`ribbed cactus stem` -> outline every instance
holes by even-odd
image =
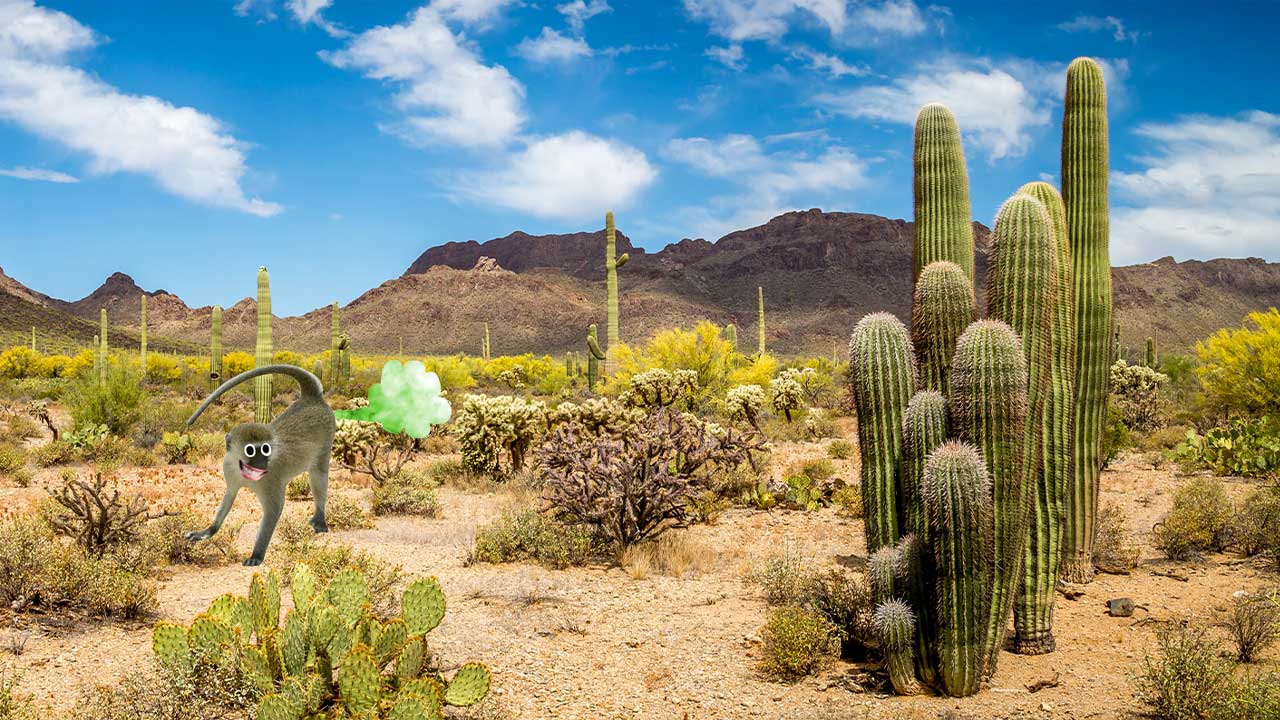
[[[484,333],[482,349],[483,355],[486,362],[491,359],[491,353],[490,336],[489,325],[486,321],[484,324]]]
[[[900,595],[900,581],[904,575],[897,545],[884,545],[870,555],[867,562],[867,578],[875,604],[879,604],[890,600]]]
[[[100,332],[99,336],[100,340],[99,352],[101,359],[98,369],[98,383],[105,384],[107,379],[109,360],[108,321],[107,310],[104,308],[100,310]]]
[[[629,256],[625,253],[620,257],[616,257],[616,231],[613,211],[608,211],[606,215],[606,271],[608,315],[607,314],[606,356],[620,343],[618,281],[617,270],[627,262]],[[605,357],[605,375],[611,372],[610,361]]]
[[[959,265],[949,261],[936,261],[924,267],[916,281],[912,309],[912,340],[917,358],[921,388],[939,391],[945,396],[949,390],[948,381],[956,340],[975,318],[974,293],[972,282]]]
[[[588,353],[587,371],[588,389],[594,391],[599,381],[600,372],[599,367],[600,361],[604,360],[605,356],[598,344],[597,333],[597,325],[591,324],[588,329],[587,340]]]
[[[1144,359],[1144,365],[1149,368],[1156,369],[1158,366],[1158,359],[1156,351],[1155,342],[1152,337],[1147,337],[1146,341]]]
[[[953,441],[941,446],[932,453],[926,466],[922,494],[929,526],[931,557],[934,571],[931,595],[939,683],[948,696],[965,697],[977,692],[985,672],[985,655],[990,599],[991,571],[990,561],[993,532],[993,515],[991,482],[982,458],[973,446]]]
[[[757,351],[759,355],[763,356],[766,352],[766,336],[765,313],[763,291],[763,287],[758,287],[758,346]]]
[[[257,332],[255,362],[258,368],[271,364],[273,357],[271,326],[271,303],[268,270],[263,265],[257,273]],[[270,423],[271,416],[272,378],[268,375],[254,378],[255,412],[255,421],[261,423]]]
[[[936,390],[921,390],[913,396],[904,414],[901,467],[899,478],[905,511],[901,519],[908,538],[922,546],[928,543],[928,526],[922,495],[923,476],[929,455],[947,440],[949,430],[948,409],[945,397]],[[928,684],[934,684],[936,680],[934,664],[930,659],[933,652],[928,634],[932,612],[926,593],[926,578],[932,577],[932,558],[926,553],[920,553],[917,561],[921,565],[911,576],[909,598],[917,616],[917,645],[915,656],[918,676]]]
[[[987,276],[987,317],[1006,322],[1022,340],[1027,369],[1027,410],[1023,446],[1023,472],[1031,508],[1023,556],[1023,573],[1014,604],[1015,649],[1030,655],[1053,651],[1053,604],[1061,546],[1061,496],[1055,485],[1053,466],[1059,457],[1045,455],[1054,434],[1052,424],[1061,419],[1057,412],[1064,397],[1057,397],[1053,386],[1057,340],[1055,303],[1058,299],[1056,238],[1050,211],[1035,197],[1018,193],[1002,204],[992,236],[991,266]]]
[[[954,262],[963,269],[972,287],[974,276],[974,243],[967,173],[959,129],[954,116],[946,106],[932,102],[918,112],[915,125],[913,160],[914,227],[913,280],[931,263],[941,260]]]
[[[857,413],[861,461],[861,483],[864,505],[868,551],[873,553],[881,547],[895,544],[900,535],[899,514],[900,490],[896,479],[902,444],[903,414],[916,388],[915,360],[906,328],[895,316],[884,312],[867,315],[855,326],[850,343],[851,380]]]
[[[736,353],[738,349],[738,338],[736,325],[732,323],[725,325],[723,335],[727,342],[729,342],[732,348],[732,351]]]
[[[222,308],[216,305],[212,307],[211,320],[210,370],[210,379],[217,381],[221,378],[223,370],[222,316]]]
[[[900,599],[892,599],[881,603],[876,607],[872,619],[872,623],[879,637],[885,657],[886,665],[895,692],[899,695],[913,695],[921,693],[921,687],[916,677],[914,660],[916,620],[911,608]]]
[[[1013,599],[1019,587],[1020,572],[1027,533],[1027,519],[1031,497],[1025,478],[1024,449],[1027,414],[1027,385],[1026,362],[1020,341],[1009,325],[997,320],[984,320],[973,323],[959,339],[953,364],[950,403],[954,435],[975,446],[985,461],[992,480],[994,517],[993,578],[986,651],[988,672],[993,672],[1005,637]]]
[[[99,335],[95,335],[93,339],[93,348],[94,356],[92,372],[95,380],[100,382],[102,372],[101,368],[102,362],[101,341]]]
[[[1112,296],[1109,253],[1108,138],[1105,82],[1100,64],[1089,58],[1076,58],[1068,68],[1064,106],[1061,177],[1067,228],[1072,249],[1077,352],[1076,359],[1074,470],[1067,494],[1063,574],[1070,581],[1089,581],[1093,576],[1092,555],[1102,457],[1101,444],[1105,420],[1111,350]]]
[[[337,385],[340,373],[340,311],[338,302],[334,301],[331,306],[331,337],[330,366],[327,384],[332,387]]]
[[[147,297],[142,295],[141,300],[140,339],[140,358],[142,373],[145,378],[147,368],[147,343],[148,339],[147,332]]]

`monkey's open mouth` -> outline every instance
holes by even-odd
[[[241,460],[239,464],[241,475],[247,480],[255,482],[261,480],[263,476],[267,473],[267,469],[260,469],[247,465]]]

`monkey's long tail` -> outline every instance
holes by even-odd
[[[306,370],[289,364],[272,364],[250,370],[230,378],[215,390],[194,412],[185,424],[189,427],[193,425],[201,414],[222,395],[241,383],[263,375],[278,374],[290,377],[298,381],[304,398],[323,400],[323,387],[318,377]]]

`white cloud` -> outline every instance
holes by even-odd
[[[731,134],[717,140],[700,137],[674,139],[668,143],[665,153],[668,158],[706,176],[723,180],[737,188],[735,192],[711,198],[705,205],[676,208],[674,218],[698,237],[715,239],[732,230],[760,224],[785,211],[813,206],[813,198],[863,186],[867,180],[867,164],[848,149],[838,146],[827,147],[819,154],[788,152],[767,153],[755,136]]]
[[[1128,31],[1123,21],[1115,16],[1096,16],[1080,15],[1070,21],[1055,26],[1060,30],[1071,33],[1080,32],[1110,32],[1117,42],[1128,41],[1136,44],[1140,33],[1134,31]]]
[[[968,69],[952,65],[942,66],[921,66],[914,74],[897,79],[888,84],[862,87],[844,93],[819,95],[815,100],[822,106],[850,117],[887,121],[913,125],[919,108],[931,102],[942,102],[953,111],[968,144],[984,149],[990,159],[1021,155],[1030,143],[1029,129],[1049,123],[1050,115],[1044,99],[1036,96],[1022,81],[1003,69]]]
[[[540,63],[569,62],[579,58],[592,56],[592,50],[585,41],[577,37],[568,37],[548,27],[543,27],[541,34],[536,38],[526,38],[515,47],[516,54],[530,61]]]
[[[287,0],[286,7],[302,25],[314,24],[333,37],[345,37],[351,34],[331,23],[322,16],[322,12],[333,4],[333,0]]]
[[[429,7],[448,19],[468,24],[477,24],[493,19],[504,7],[517,3],[519,0],[433,0]]]
[[[32,168],[24,166],[16,166],[12,168],[0,169],[0,176],[4,176],[23,180],[59,183],[78,183],[79,179],[72,175],[58,171],[39,168]]]
[[[579,35],[583,33],[586,21],[595,16],[612,10],[606,0],[574,0],[557,6],[557,10],[564,15],[571,29]]]
[[[745,69],[747,65],[743,48],[740,44],[734,43],[724,47],[714,46],[707,49],[703,54],[714,59],[729,68],[735,71],[741,71]]]
[[[510,156],[505,167],[491,171],[465,174],[459,181],[462,194],[474,201],[485,202],[526,212],[535,216],[576,221],[598,216],[606,210],[625,207],[656,178],[657,172],[642,152],[630,146],[575,130],[562,134],[533,140],[521,151]]]
[[[240,183],[247,171],[243,143],[235,139],[217,119],[189,107],[178,107],[153,96],[129,95],[67,63],[69,54],[96,44],[94,33],[68,15],[36,6],[31,0],[0,0],[0,115],[38,136],[89,155],[91,173],[132,172],[149,176],[173,194],[210,205],[232,208],[260,216],[272,216],[283,209],[276,203],[246,197]]]
[[[706,22],[714,34],[734,42],[753,40],[776,40],[786,35],[795,21],[822,26],[833,36],[857,44],[864,44],[877,41],[883,36],[915,36],[927,30],[924,15],[913,0],[885,0],[878,2],[867,0],[732,0],[684,0],[685,11],[691,19]]]
[[[889,0],[877,6],[866,4],[861,5],[853,12],[853,24],[860,28],[866,28],[879,33],[904,36],[913,36],[923,33],[926,29],[924,18],[918,6],[911,0]]]
[[[1112,172],[1113,187],[1125,204],[1112,210],[1112,260],[1118,264],[1144,261],[1171,254],[1182,259],[1195,258],[1258,256],[1280,261],[1276,240],[1280,235],[1280,115],[1254,111],[1235,117],[1189,116],[1167,124],[1150,123],[1139,126],[1136,132],[1154,147],[1151,154],[1134,159],[1144,168],[1131,172]]]
[[[870,73],[870,69],[865,66],[850,65],[838,56],[817,51],[805,46],[797,46],[790,51],[793,58],[805,61],[811,69],[824,72],[832,78],[837,79],[846,76],[864,76]]]
[[[401,85],[394,102],[406,115],[404,121],[391,129],[418,144],[441,142],[466,146],[503,145],[515,136],[525,121],[524,88],[502,65],[484,65],[462,37],[453,33],[445,22],[442,12],[462,21],[482,19],[502,4],[499,0],[439,0],[415,11],[401,24],[375,27],[352,38],[344,50],[319,53],[324,60],[337,67],[362,71],[368,77]]]

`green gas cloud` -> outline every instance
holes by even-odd
[[[368,391],[368,406],[353,410],[335,411],[335,416],[340,419],[378,422],[388,433],[397,434],[403,432],[413,438],[423,438],[429,436],[432,426],[446,423],[451,417],[451,404],[441,396],[441,385],[435,372],[428,372],[420,361],[411,361],[405,364],[392,359],[383,366],[380,383],[374,384]]]

